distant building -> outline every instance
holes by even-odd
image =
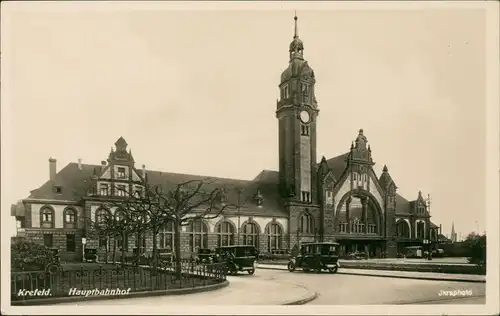
[[[316,143],[318,105],[315,95],[315,73],[303,56],[304,45],[297,32],[297,18],[295,18],[295,33],[289,48],[289,65],[282,73],[279,86],[280,97],[275,106],[279,129],[279,171],[262,170],[252,181],[218,178],[216,183],[240,188],[246,203],[239,212],[232,211],[213,221],[204,221],[184,228],[181,239],[183,251],[187,253],[203,248],[238,243],[255,245],[263,252],[279,249],[291,249],[300,242],[319,240],[340,242],[340,255],[356,251],[363,251],[377,257],[383,252],[392,258],[406,246],[423,245],[425,239],[438,240],[439,227],[431,222],[427,204],[420,191],[409,201],[396,192],[398,188],[387,167],[383,166],[379,177],[374,167],[372,152],[366,136],[361,128],[348,151],[330,159],[322,157],[318,163]],[[57,173],[55,159],[49,159],[50,179],[14,208],[12,213],[24,228],[25,235],[29,238],[61,250],[61,258],[80,259],[82,254],[82,238],[88,229],[87,218],[96,219],[103,210],[103,203],[110,198],[123,196],[124,187],[142,192],[145,179],[151,184],[161,184],[167,181],[180,183],[203,176],[162,172],[136,168],[134,159],[124,139],[119,137],[106,160],[99,165],[70,163]],[[135,247],[152,250],[152,237],[149,233],[139,246],[135,235],[124,241],[119,241],[119,246],[131,251]],[[159,248],[173,248],[173,225],[166,225],[157,238]],[[88,240],[88,247],[110,248],[111,240]],[[228,199],[234,199],[236,192],[228,192]]]
[[[454,222],[452,222],[452,226],[451,231],[450,238],[452,242],[456,242],[458,241],[457,239],[457,235],[455,231],[454,224]]]

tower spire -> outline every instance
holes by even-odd
[[[303,42],[299,39],[298,30],[298,21],[297,23],[298,18],[295,11],[294,22],[294,36],[289,48],[290,57],[290,61],[292,61],[292,59],[297,58],[302,60],[303,58],[303,51],[304,47],[303,46]]]
[[[298,23],[297,21],[298,19],[296,11],[295,10],[294,19],[295,23],[294,21],[295,26],[294,31],[294,39],[295,39],[299,37],[298,34]]]

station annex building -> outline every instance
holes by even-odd
[[[279,171],[262,170],[253,180],[244,180],[217,178],[215,183],[240,188],[235,192],[228,192],[228,198],[243,197],[247,202],[237,211],[231,211],[214,220],[200,222],[183,228],[181,240],[183,253],[192,253],[198,248],[209,248],[230,244],[253,244],[263,252],[279,249],[291,249],[301,242],[320,240],[340,242],[340,256],[355,251],[364,251],[374,258],[383,253],[388,257],[393,257],[407,245],[423,245],[425,240],[437,241],[441,229],[431,222],[427,203],[419,191],[413,200],[407,200],[397,193],[397,186],[385,165],[377,177],[370,147],[362,128],[346,153],[330,159],[323,157],[318,164],[316,154],[316,121],[319,111],[315,95],[315,73],[303,56],[304,45],[297,32],[297,17],[295,17],[295,33],[289,48],[289,66],[282,72],[276,111],[279,127]],[[125,140],[119,137],[106,160],[97,165],[70,163],[57,172],[56,159],[49,159],[49,180],[40,187],[30,192],[30,196],[12,206],[11,215],[17,218],[19,236],[59,249],[62,260],[82,260],[82,240],[88,228],[87,218],[97,217],[108,197],[121,195],[126,186],[134,190],[141,190],[145,179],[152,185],[168,182],[178,183],[207,177],[195,175],[162,172],[136,168],[134,159]],[[165,225],[157,239],[159,248],[173,248],[173,226]],[[116,242],[130,252],[137,246],[137,236],[130,236],[125,240]],[[113,240],[87,240],[87,247],[109,248]],[[152,236],[148,233],[139,246],[146,251],[152,251]]]

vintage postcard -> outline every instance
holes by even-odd
[[[48,2],[16,1],[1,4],[2,230],[2,314],[24,314],[212,314],[216,315],[293,314],[394,314],[493,315],[499,313],[498,276],[498,206],[499,26],[497,2],[333,2],[308,2],[72,1]]]

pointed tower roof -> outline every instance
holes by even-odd
[[[303,55],[304,45],[303,41],[299,38],[298,31],[298,18],[296,14],[294,17],[294,34],[293,39],[289,46],[289,67],[282,73],[281,78],[281,83],[286,81],[293,77],[305,77],[310,78],[314,83],[314,71],[308,64],[305,60]]]
[[[394,185],[394,189],[397,189],[397,187],[389,173],[386,165],[385,164],[382,170],[382,173],[379,179],[379,183],[383,189],[387,191],[390,185],[392,184]]]

